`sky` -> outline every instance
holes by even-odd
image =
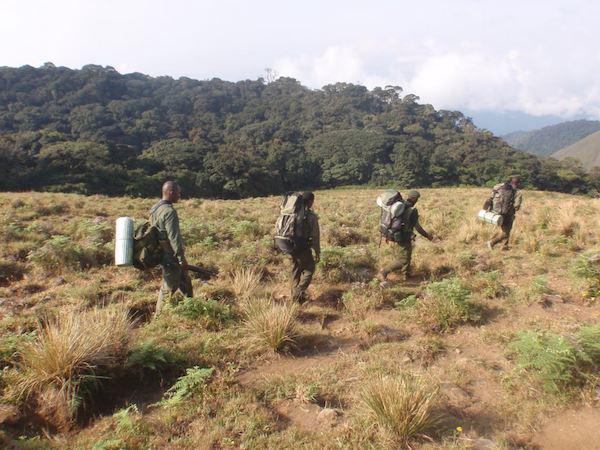
[[[369,1],[305,0],[301,2],[261,0],[242,1],[222,0],[0,0],[0,66],[42,65],[46,62],[77,69],[89,63],[114,66],[118,71],[203,79],[216,77],[232,81],[261,78],[269,67],[281,76],[291,76],[313,89],[339,81],[359,83],[369,87],[395,85],[438,108],[466,111],[476,118],[496,120],[506,119],[514,123],[507,128],[526,129],[529,118],[537,124],[579,118],[600,119],[600,2],[588,0],[478,0],[373,0]]]

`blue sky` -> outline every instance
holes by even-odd
[[[265,67],[273,68],[281,75],[293,76],[314,89],[335,81],[357,82],[370,86],[399,85],[439,108],[506,113],[516,112],[534,116],[567,119],[577,117],[600,118],[600,2],[583,0],[555,1],[424,0],[420,1],[286,1],[82,0],[0,0],[0,65],[17,66],[27,64],[38,66],[48,61],[73,68],[90,63],[110,65],[122,72],[138,71],[152,75],[186,76],[201,79],[217,77],[229,80],[252,79],[263,76]]]

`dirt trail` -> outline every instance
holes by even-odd
[[[600,450],[600,409],[596,408],[587,408],[582,410],[572,411],[567,411],[554,417],[548,421],[538,433],[536,433],[533,439],[533,445],[537,448],[545,450]]]

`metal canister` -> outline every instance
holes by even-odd
[[[478,214],[478,218],[482,221],[486,223],[492,224],[497,226],[501,226],[503,222],[503,216],[492,211],[481,210]]]
[[[134,222],[132,218],[128,217],[121,217],[116,220],[115,245],[115,266],[131,266],[133,263],[133,248],[134,226]]]

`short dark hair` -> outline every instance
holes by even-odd
[[[302,199],[303,199],[305,203],[309,204],[313,202],[315,197],[313,192],[311,191],[302,191],[304,192],[300,192],[300,195]]]

